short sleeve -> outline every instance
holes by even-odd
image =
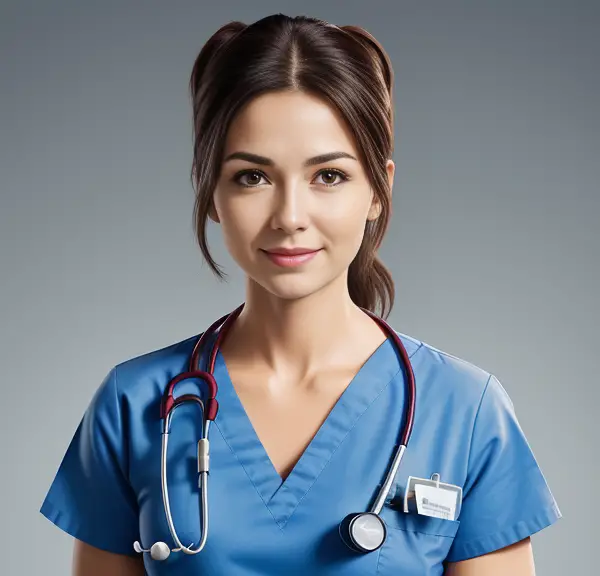
[[[455,562],[482,555],[500,549],[517,542],[552,524],[561,517],[561,513],[519,424],[510,398],[496,377],[492,375],[488,380],[475,421],[471,444],[466,482],[463,489],[463,502],[459,517],[460,525],[446,561]]]
[[[112,368],[96,392],[75,433],[40,509],[41,513],[58,527],[75,538],[105,551],[124,554],[133,554],[133,542],[139,538],[137,503],[135,495],[127,479],[127,445],[117,392],[116,368]]]

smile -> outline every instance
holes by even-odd
[[[283,267],[294,267],[305,263],[313,259],[320,250],[320,249],[315,250],[299,248],[297,249],[275,249],[271,251],[261,250],[274,264]]]

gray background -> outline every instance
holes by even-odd
[[[192,232],[191,131],[187,82],[195,56],[210,34],[229,19],[251,22],[274,12],[316,15],[334,23],[363,25],[381,41],[393,60],[396,77],[395,213],[382,253],[397,282],[397,302],[390,319],[395,328],[470,361],[496,374],[511,395],[522,425],[565,518],[533,539],[538,575],[591,574],[598,537],[598,390],[595,365],[599,341],[600,248],[599,77],[599,3],[578,1],[278,2],[19,2],[2,3],[0,15],[0,359],[2,372],[1,529],[3,575],[70,574],[71,540],[37,512],[85,407],[108,369],[116,363],[197,333],[218,315],[236,307],[243,297],[242,277],[227,256],[216,229],[210,229],[215,256],[230,272],[229,284],[219,284],[203,264]]]

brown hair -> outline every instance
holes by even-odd
[[[382,209],[379,218],[367,222],[363,242],[348,271],[348,288],[352,300],[359,306],[386,317],[392,308],[394,300],[394,284],[390,274],[376,254],[387,227],[391,212],[391,199],[385,163],[393,154],[393,71],[389,58],[378,42],[364,29],[353,26],[337,27],[322,20],[305,16],[296,17],[274,14],[249,25],[235,21],[222,26],[204,45],[195,61],[190,80],[194,138],[192,179],[196,194],[194,217],[197,238],[203,255],[211,269],[222,279],[224,274],[209,252],[206,234],[207,218],[213,202],[213,194],[220,171],[224,142],[231,121],[243,105],[256,96],[271,91],[302,91],[316,95],[339,111],[356,139],[361,162]]]

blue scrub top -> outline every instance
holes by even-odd
[[[144,553],[147,575],[268,576],[317,574],[331,576],[386,575],[442,575],[445,561],[461,561],[508,546],[554,523],[562,516],[515,416],[512,402],[496,377],[472,364],[399,333],[409,355],[416,380],[416,411],[413,432],[396,478],[393,500],[381,512],[387,527],[387,540],[379,550],[362,556],[346,548],[337,532],[340,521],[349,513],[367,511],[385,477],[402,427],[405,396],[405,374],[390,338],[373,353],[348,386],[286,480],[282,482],[256,434],[231,381],[220,352],[214,374],[219,385],[219,413],[210,430],[209,530],[206,548],[195,557],[173,552],[165,562],[154,561]],[[41,508],[41,513],[65,532],[99,549],[132,556],[135,539],[146,549],[159,539],[174,547],[164,515],[160,483],[161,424],[158,407],[168,381],[186,368],[197,336],[119,364],[107,374],[82,419]],[[176,530],[184,544],[198,544],[200,524],[196,455],[201,413],[196,405],[184,405],[175,411],[169,443],[169,493]],[[442,481],[463,487],[463,503],[458,519],[448,520],[403,512],[401,504],[409,475],[428,479],[436,472]],[[177,387],[175,395],[199,391],[199,384],[188,380]]]

